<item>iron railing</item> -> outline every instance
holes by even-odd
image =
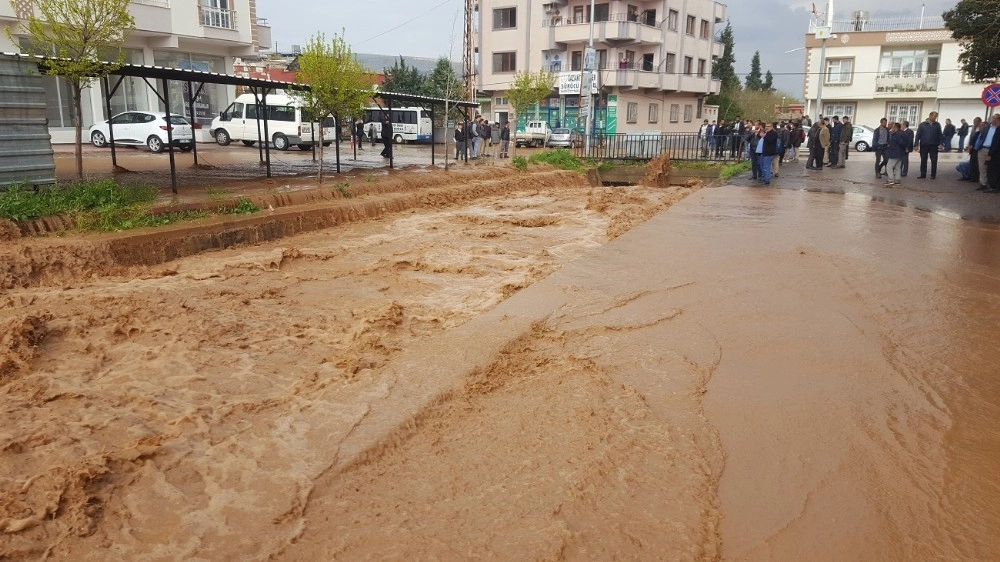
[[[235,10],[231,10],[204,6],[199,6],[201,26],[233,30],[237,30],[237,15]]]
[[[672,160],[703,160],[725,162],[741,161],[744,156],[744,139],[738,135],[716,136],[704,138],[697,133],[619,133],[615,134],[592,134],[590,151],[587,155],[582,141],[574,150],[575,156],[599,159],[622,160],[648,160],[667,152]]]
[[[844,20],[834,19],[832,26],[832,33],[842,33],[872,31],[884,32],[891,31],[927,30],[938,30],[946,28],[943,18],[939,16],[927,16],[925,17],[882,17],[870,19],[857,18]]]
[[[649,11],[635,14],[629,13],[612,13],[605,16],[597,15],[594,20],[595,24],[610,22],[631,22],[657,29],[661,27],[662,21],[658,21]],[[590,18],[585,15],[576,17],[565,17],[549,15],[543,18],[542,23],[542,27],[554,27],[562,25],[581,25],[590,23]]]

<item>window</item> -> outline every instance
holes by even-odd
[[[236,23],[235,12],[230,9],[230,0],[202,0],[201,5],[201,25],[209,27],[213,27],[227,29],[236,29]]]
[[[497,106],[507,106],[509,102],[507,98],[505,97],[496,97],[494,100],[494,105]]]
[[[583,69],[583,51],[572,51],[571,54],[571,64],[570,71],[579,71]]]
[[[648,9],[644,11],[644,20],[641,21],[646,25],[652,27],[657,27],[656,22],[656,9]]]
[[[702,19],[700,23],[700,38],[704,39],[708,39],[711,34],[711,29],[709,20]]]
[[[493,9],[493,29],[496,30],[516,28],[516,7],[511,7],[507,8]]]
[[[671,104],[669,112],[669,121],[672,123],[677,123],[679,120],[679,114],[680,108],[679,104]]]
[[[607,3],[603,3],[601,4],[596,4],[594,10],[594,22],[605,22],[610,20],[610,5]]]
[[[267,107],[269,112],[268,119],[273,121],[292,122],[296,122],[296,114],[295,107],[291,106],[274,106],[268,105]]]
[[[855,103],[824,103],[823,115],[837,115],[842,117],[847,116],[853,120],[855,113]]]
[[[689,56],[684,56],[684,75],[691,75],[692,73],[693,62],[693,58]]]
[[[889,103],[887,106],[886,117],[891,122],[899,122],[905,120],[909,121],[911,124],[920,122],[921,107],[921,103]]]
[[[901,49],[885,51],[882,53],[879,66],[879,73],[884,75],[919,76],[926,74],[937,74],[939,69],[940,49],[933,50],[921,49]]]
[[[853,65],[854,59],[848,58],[842,59],[828,59],[826,73],[825,84],[841,84],[848,85],[852,83],[853,73]]]
[[[693,118],[693,105],[689,104],[685,104],[684,109],[684,123],[688,123],[692,122]]]
[[[597,65],[598,69],[608,69],[607,49],[598,49],[596,51]]]
[[[648,122],[652,124],[658,122],[659,107],[659,103],[650,103],[648,111]]]
[[[686,29],[685,33],[688,35],[693,36],[695,35],[696,17],[689,15],[686,21]]]
[[[516,72],[516,52],[500,52],[498,53],[493,53],[493,73],[512,73]]]
[[[652,72],[654,69],[654,53],[642,54],[642,70],[648,72]]]
[[[627,123],[637,123],[638,103],[634,102],[629,102],[627,105]]]
[[[668,29],[672,31],[677,31],[678,27],[679,14],[677,10],[670,9],[668,12],[668,16],[667,21],[668,25]]]
[[[676,54],[672,53],[666,53],[665,58],[665,73],[672,75],[676,73]]]
[[[705,77],[706,73],[706,67],[707,63],[706,59],[698,59],[697,73],[698,77]]]

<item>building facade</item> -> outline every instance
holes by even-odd
[[[128,8],[135,20],[135,29],[129,34],[124,46],[128,63],[224,73],[232,73],[236,57],[253,57],[271,44],[270,29],[256,14],[256,0],[133,0]],[[49,127],[53,143],[73,142],[73,115],[69,90],[64,81],[54,77],[46,77]],[[163,105],[156,93],[140,78],[125,78],[111,99],[111,114],[129,110],[162,110]],[[235,88],[207,83],[195,100],[195,121],[207,126],[213,117],[226,107],[235,96]],[[5,34],[0,34],[0,52],[19,52],[24,41],[18,24],[30,15],[31,3],[24,0],[0,3],[0,26],[8,28],[18,41],[12,44]],[[107,118],[100,83],[83,92],[82,104],[84,128]],[[188,117],[187,91],[179,83],[170,87],[172,111],[183,112]],[[162,87],[159,83],[150,81],[158,89]],[[199,132],[205,136],[207,127]]]
[[[941,123],[950,118],[957,127],[963,118],[971,123],[974,117],[984,115],[986,108],[980,99],[984,85],[968,80],[959,65],[960,46],[940,18],[904,18],[868,20],[864,12],[856,12],[851,19],[833,22],[832,37],[826,40],[825,63],[821,69],[822,41],[811,34],[807,35],[805,45],[808,52],[806,63],[805,96],[808,115],[850,115],[855,123],[877,127],[880,119],[885,117],[893,121],[907,120],[912,124],[919,123],[932,111],[938,111]],[[821,107],[817,107],[820,80],[822,80]]]
[[[709,0],[607,0],[597,3],[591,15],[591,0],[554,0],[547,2],[524,0],[479,0],[477,43],[478,61],[477,90],[490,100],[488,119],[505,122],[513,112],[505,95],[517,72],[547,70],[560,78],[552,94],[535,108],[520,113],[519,120],[544,119],[553,127],[562,126],[584,130],[584,121],[580,115],[579,75],[584,68],[584,57],[590,38],[592,20],[597,72],[594,130],[606,133],[671,132],[696,132],[704,116],[704,97],[719,91],[720,82],[711,78],[712,61],[723,54],[723,45],[716,41],[715,27],[725,19],[725,5]]]

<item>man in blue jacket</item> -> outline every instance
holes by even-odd
[[[916,142],[919,146],[920,162],[920,174],[917,179],[922,179],[927,177],[927,161],[930,157],[931,165],[931,171],[930,178],[935,179],[936,175],[938,156],[938,151],[943,141],[943,134],[941,126],[937,120],[938,112],[931,112],[926,120],[919,125],[916,134]]]

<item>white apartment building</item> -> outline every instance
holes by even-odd
[[[578,74],[584,69],[584,55],[590,36],[592,18],[598,75],[598,91],[594,125],[596,131],[607,133],[660,132],[696,132],[703,116],[704,97],[719,91],[720,82],[711,78],[712,60],[722,55],[723,46],[715,40],[715,26],[725,19],[725,5],[711,0],[605,0],[597,2],[591,15],[591,0],[479,0],[477,44],[479,57],[477,89],[491,100],[492,121],[507,121],[511,111],[504,93],[510,86],[516,72],[547,70],[565,78]],[[550,125],[585,129],[580,113],[580,95],[562,93],[558,87],[534,110],[519,116],[520,123],[529,118],[547,120]]]
[[[817,110],[825,116],[850,115],[855,123],[876,127],[882,117],[895,121],[907,120],[912,124],[920,123],[930,111],[938,111],[941,123],[950,118],[957,127],[963,117],[970,123],[974,117],[984,115],[986,109],[980,98],[985,84],[973,83],[966,78],[959,65],[960,46],[939,17],[921,18],[868,19],[865,12],[856,12],[849,20],[838,21],[835,17],[832,27],[833,36],[826,40],[825,68],[821,70],[822,42],[810,34],[806,36],[805,46],[808,51],[806,63],[805,98],[807,102],[807,114],[815,117]],[[817,107],[818,87],[822,78],[822,107]]]
[[[270,28],[256,16],[256,0],[132,0],[129,9],[135,20],[135,28],[129,35],[124,45],[129,63],[224,73],[232,73],[234,58],[256,56],[259,49],[267,49],[271,42]],[[49,128],[53,143],[73,142],[72,106],[68,88],[61,80],[50,76],[47,91]],[[112,115],[127,110],[163,110],[161,101],[142,79],[129,77],[125,79],[111,100]],[[207,83],[195,101],[195,120],[207,126],[213,117],[226,107],[235,96],[234,87]],[[31,4],[24,0],[0,1],[0,27],[7,27],[18,38],[18,22],[30,16]],[[106,119],[104,101],[96,84],[83,93],[82,110],[85,129],[95,122]],[[170,87],[172,112],[183,112],[187,117],[187,92],[178,84]],[[21,52],[19,44],[11,44],[5,33],[0,33],[0,52]],[[150,80],[157,89],[162,87],[159,82]],[[207,127],[200,131],[204,136]]]

